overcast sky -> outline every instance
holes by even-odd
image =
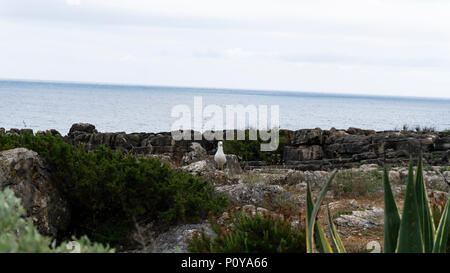
[[[0,79],[27,79],[202,87],[232,88],[386,95],[442,97],[450,98],[450,1],[426,0],[236,0],[0,0]]]

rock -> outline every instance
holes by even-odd
[[[206,159],[178,168],[180,170],[189,172],[196,176],[200,176],[214,184],[228,184],[233,183],[238,178],[237,176],[243,172],[238,161],[237,157],[234,155],[226,155],[227,159],[227,163],[224,171],[221,171],[216,168],[216,163],[214,160],[213,156],[208,156]]]
[[[253,169],[246,173],[242,177],[242,181],[245,181],[245,183],[255,183],[275,185],[285,185],[288,174],[296,171],[289,169]]]
[[[6,132],[5,128],[1,127],[0,128],[0,135],[4,135]]]
[[[214,172],[214,169],[211,168],[211,164],[208,164],[207,160],[201,160],[203,161],[198,161],[190,164],[186,166],[179,168],[184,171],[189,172],[194,175],[201,175],[207,172]]]
[[[373,130],[365,130],[357,128],[349,127],[346,132],[349,134],[363,135],[367,135],[366,136],[375,134],[375,131]]]
[[[299,146],[298,148],[290,147],[285,147],[284,155],[284,159],[287,161],[308,160],[318,160],[323,158],[324,154],[321,146],[317,145],[314,145],[310,146]]]
[[[206,150],[202,147],[200,143],[196,142],[192,142],[190,148],[190,152],[183,156],[183,160],[182,158],[184,164],[190,164],[194,162],[200,161],[206,159],[207,155],[207,154]]]
[[[168,231],[158,235],[152,242],[152,243],[140,250],[136,251],[142,253],[188,253],[188,245],[187,240],[191,238],[195,232],[201,232],[202,230],[209,236],[213,238],[216,236],[214,232],[206,221],[205,222],[200,224],[189,224],[176,226],[169,229]]]
[[[424,171],[424,180],[428,189],[433,189],[441,191],[448,191],[450,188],[445,179],[446,178],[441,176],[441,175],[434,171]]]
[[[225,173],[229,176],[235,176],[243,173],[243,171],[239,162],[239,160],[237,156],[236,155],[228,154],[226,156],[227,164],[226,162]]]
[[[48,135],[49,134],[53,136],[63,136],[55,129],[51,129],[46,131]]]
[[[450,149],[450,136],[446,136],[439,139],[438,138],[434,144],[434,148],[437,150],[446,150]]]
[[[170,135],[161,134],[157,134],[157,135],[152,138],[151,137],[150,143],[151,145],[156,146],[172,146],[176,143],[173,142],[175,142]]]
[[[4,151],[0,153],[0,189],[2,190],[7,187],[14,191],[15,195],[20,198],[28,216],[32,219],[33,223],[41,234],[56,237],[59,230],[64,230],[69,223],[70,218],[70,214],[67,203],[61,196],[52,182],[49,174],[42,160],[37,153],[23,148]]]
[[[73,124],[69,131],[69,136],[75,134],[73,133],[79,132],[91,134],[94,133],[98,133],[94,125],[87,123],[75,123],[77,124]]]
[[[284,216],[281,214],[273,212],[265,208],[252,205],[245,205],[241,207],[235,207],[232,212],[240,212],[244,213],[248,216],[252,216],[253,217],[257,215],[262,216],[270,216],[274,219],[284,219]],[[231,224],[226,222],[230,219],[230,216],[228,212],[224,212],[220,218],[219,216],[218,223],[224,225]]]
[[[20,135],[20,130],[16,128],[11,128],[8,132],[7,130],[5,134],[8,135]]]
[[[428,196],[430,203],[430,207],[433,209],[437,209],[442,213],[444,209],[446,204],[449,197],[449,193],[435,190],[428,190]]]
[[[37,130],[36,135],[42,135],[42,136],[46,135],[57,136],[61,136],[61,135],[58,131],[54,129],[49,129],[51,130],[42,131],[38,131]]]
[[[393,183],[400,183],[401,181],[401,176],[399,172],[398,171],[391,170],[388,174],[390,182]]]
[[[21,129],[19,134],[22,135],[33,135],[33,130],[31,129]]]
[[[381,167],[376,164],[364,164],[360,166],[360,170],[367,172],[370,171],[376,170],[380,168]]]
[[[237,184],[221,186],[216,188],[216,193],[222,193],[228,196],[232,205],[237,206],[249,205],[253,205],[259,207],[265,207],[271,209],[271,207],[276,206],[278,202],[293,202],[294,200],[292,195],[288,191],[284,190],[281,186],[275,185],[254,184],[242,183]]]
[[[114,145],[115,149],[124,153],[132,149],[132,145],[129,144],[126,133],[125,132],[121,132],[123,133],[120,133],[115,136]]]
[[[289,174],[287,178],[288,184],[291,185],[296,183],[309,182],[312,188],[322,188],[328,180],[331,175],[331,173],[330,172],[322,171],[296,171],[296,172]]]
[[[301,145],[318,145],[322,144],[323,140],[323,131],[319,128],[315,128],[317,129],[304,129],[295,131],[293,135],[292,144],[296,146]]]
[[[361,211],[353,211],[351,215],[342,215],[335,219],[335,223],[340,226],[344,226],[361,228],[364,230],[373,228],[384,224],[384,210],[380,208],[374,207],[372,209]]]

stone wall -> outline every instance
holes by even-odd
[[[316,129],[308,129],[298,130],[290,133],[290,138],[289,145],[285,147],[283,157],[285,164],[291,168],[302,169],[328,169],[336,167],[355,167],[361,164],[375,164],[382,165],[386,163],[394,165],[399,165],[409,161],[410,157],[417,157],[421,151],[428,165],[448,165],[450,156],[450,134],[439,132],[412,132],[386,131],[376,132],[372,130],[364,130],[353,128],[346,130],[322,130],[318,128]]]
[[[375,164],[382,165],[386,163],[394,165],[401,165],[409,161],[410,156],[416,157],[421,150],[428,165],[449,165],[450,151],[450,134],[442,132],[414,132],[384,131],[378,132],[353,128],[345,130],[338,130],[333,128],[329,130],[305,129],[294,131],[282,130],[287,139],[287,143],[283,151],[283,167],[301,170],[324,170],[336,168],[347,168],[356,167],[362,164]],[[175,141],[171,136],[171,132],[151,133],[132,133],[128,134],[124,132],[106,133],[101,133],[96,130],[94,125],[83,123],[73,124],[65,139],[69,144],[76,145],[83,144],[88,149],[92,149],[99,145],[104,145],[118,151],[127,152],[138,155],[169,155],[175,164],[180,166],[184,164],[183,158],[187,153],[192,152],[193,142],[199,143],[210,156],[215,153],[218,141],[209,141],[204,138],[200,140],[189,140]],[[266,162],[242,162],[243,168],[250,169],[263,166]],[[0,133],[17,134],[34,133],[29,130],[12,129],[7,131],[0,129]],[[46,134],[59,135],[55,130],[49,130],[45,132],[40,131],[35,134]],[[191,135],[195,135],[192,130]]]

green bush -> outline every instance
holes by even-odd
[[[249,140],[249,130],[245,130],[245,140],[225,140],[223,144],[224,149],[224,153],[228,154],[232,154],[236,155],[240,157],[245,161],[264,161],[270,164],[277,164],[283,162],[283,151],[284,147],[287,143],[287,139],[284,135],[283,131],[280,131],[279,142],[278,150],[266,152],[267,151],[261,151],[260,143],[268,143],[271,141],[262,141],[258,134],[257,140]]]
[[[448,129],[443,131],[442,130],[441,135],[442,137],[449,136],[450,136],[450,129]]]
[[[189,251],[196,253],[306,253],[306,244],[304,232],[292,227],[289,221],[276,218],[267,214],[251,216],[241,212],[235,212],[230,215],[231,224],[228,228],[218,224],[216,220],[212,219],[212,228],[218,237],[212,238],[205,234],[205,232],[195,233],[189,243]]]
[[[51,170],[56,186],[69,202],[72,210],[70,233],[81,234],[87,234],[96,241],[113,243],[123,243],[126,234],[132,226],[131,219],[145,217],[145,219],[165,224],[197,220],[208,215],[209,210],[216,213],[226,206],[226,200],[224,196],[214,194],[214,188],[204,180],[187,173],[177,171],[155,158],[146,158],[123,154],[101,146],[90,152],[82,147],[75,147],[64,142],[61,137],[45,136],[26,136],[5,135],[0,137],[0,151],[17,147],[24,147],[34,151],[44,158]]]
[[[0,253],[54,253],[69,252],[92,253],[97,253],[114,252],[114,250],[97,243],[91,243],[87,237],[85,236],[80,239],[72,238],[72,242],[64,242],[58,246],[47,237],[40,235],[30,219],[25,218],[25,211],[19,198],[15,197],[13,191],[7,188],[0,193]]]

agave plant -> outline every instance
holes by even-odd
[[[384,247],[385,253],[445,253],[450,227],[450,199],[448,200],[441,217],[437,230],[435,228],[426,190],[423,175],[423,169],[422,158],[419,157],[416,173],[414,178],[413,166],[412,162],[410,163],[404,205],[401,219],[391,190],[387,169],[384,170],[384,198],[385,206]]]
[[[429,204],[423,176],[423,171],[422,158],[420,157],[418,161],[415,177],[414,176],[412,160],[410,164],[403,211],[401,218],[394,199],[390,185],[387,169],[385,167],[383,180],[384,188],[384,253],[445,253],[448,237],[450,230],[450,199],[448,200],[436,231],[432,215]],[[330,241],[326,238],[320,223],[316,220],[319,209],[328,189],[336,174],[335,171],[331,176],[320,193],[314,205],[313,202],[309,183],[307,184],[306,219],[307,253],[313,253],[317,252],[324,253],[345,253],[345,249],[335,227],[327,203],[327,221]]]
[[[323,230],[319,222],[316,221],[318,212],[322,202],[331,183],[336,175],[335,171],[329,179],[320,193],[315,203],[313,205],[311,190],[309,182],[307,182],[306,212],[306,233],[307,253],[314,253],[318,252],[323,253],[331,253],[335,252],[342,253],[346,252],[344,247],[333,222],[330,213],[329,208],[327,203],[327,219],[331,243],[331,245],[327,239]]]

